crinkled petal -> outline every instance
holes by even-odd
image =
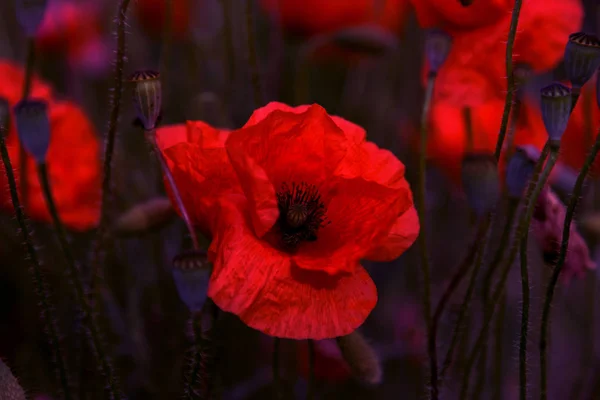
[[[223,203],[220,213],[220,227],[209,251],[214,267],[209,287],[209,295],[222,310],[236,314],[249,326],[272,336],[294,339],[327,339],[349,334],[361,325],[374,307],[377,301],[376,287],[366,272],[357,262],[353,274],[341,274],[333,277],[321,272],[302,270],[293,264],[288,254],[279,251],[257,238],[253,231],[250,220],[244,212],[247,205],[245,201]]]
[[[382,241],[371,248],[364,258],[374,261],[391,261],[397,258],[413,244],[419,235],[420,225],[416,209],[413,207],[398,217],[387,236]]]

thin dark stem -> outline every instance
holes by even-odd
[[[257,108],[264,105],[264,101],[261,82],[260,70],[256,45],[256,39],[254,21],[254,11],[253,7],[254,3],[252,0],[246,0],[246,12],[245,10],[246,18],[247,39],[248,55],[248,61],[250,69],[251,79],[255,104]]]
[[[159,67],[162,90],[163,104],[167,103],[165,94],[168,94],[168,89],[167,80],[171,41],[172,37],[172,29],[174,8],[173,3],[174,0],[165,0],[165,11],[160,59],[160,69]]]
[[[426,160],[428,128],[428,121],[436,75],[432,74],[428,77],[421,118],[420,139],[419,165],[418,204],[417,208],[421,224],[419,238],[419,244],[421,272],[423,276],[423,311],[428,333],[428,343],[432,334],[431,295],[431,287],[430,268],[428,255],[427,242],[426,203]],[[430,367],[430,395],[432,400],[438,400],[439,393],[438,384],[437,351],[435,348],[428,348]]]
[[[452,362],[464,320],[467,315],[468,309],[477,278],[478,270],[482,264],[484,248],[488,242],[484,239],[487,235],[490,222],[490,216],[486,215],[480,222],[475,242],[473,256],[478,255],[471,259],[469,264],[464,263],[467,267],[460,278],[461,281],[466,276],[471,263],[475,261],[475,267],[472,273],[469,282],[468,288],[460,308],[459,314],[455,325],[450,344],[439,375],[440,381],[444,377]],[[437,327],[441,314],[437,314],[441,307],[438,304],[434,318],[434,323]],[[453,279],[449,288],[453,287],[453,291],[458,287],[458,281],[455,286],[453,285],[455,279]],[[440,303],[444,299],[445,292]],[[444,301],[447,303],[448,299]]]
[[[308,343],[309,374],[308,389],[307,396],[307,400],[313,400],[315,396],[315,351],[314,344],[313,340],[308,339]]]
[[[232,32],[232,7],[231,0],[220,0],[223,8],[223,37],[225,52],[225,56],[224,65],[226,69],[227,82],[226,85],[226,98],[225,102],[228,107],[229,105],[236,73],[235,70],[235,51]]]
[[[112,106],[110,113],[104,152],[102,190],[100,216],[96,240],[93,251],[92,262],[93,289],[101,281],[103,270],[103,256],[104,244],[108,230],[108,211],[112,197],[112,162],[115,146],[117,127],[120,113],[125,59],[126,15],[130,0],[121,0],[118,10],[117,19],[117,49],[116,54],[114,79],[113,83],[114,87]]]
[[[27,52],[25,70],[25,74],[22,91],[22,99],[26,99],[29,97],[31,89],[36,60],[35,43],[35,38],[27,38]],[[19,168],[20,186],[21,200],[23,205],[27,207],[29,198],[28,195],[28,183],[27,179],[28,167],[27,163],[28,157],[25,148],[21,145],[19,148]]]
[[[27,223],[27,219],[19,199],[17,187],[12,165],[4,138],[6,132],[4,127],[0,127],[0,150],[5,172],[7,177],[12,202],[25,246],[31,266],[30,271],[41,312],[41,318],[44,324],[44,331],[57,367],[57,372],[64,398],[67,400],[74,399],[69,382],[69,376],[64,356],[61,350],[59,339],[60,335],[56,321],[57,321],[52,302],[45,277],[42,271],[40,262]]]
[[[500,303],[496,322],[494,354],[495,361],[492,388],[492,400],[501,400],[503,392],[503,367],[504,351],[503,347],[504,343],[504,325],[506,310],[506,294],[503,292],[499,300]]]
[[[464,107],[462,110],[464,123],[465,123],[466,136],[467,140],[467,152],[473,151],[474,145],[474,137],[472,119],[472,112],[470,107]]]
[[[68,273],[72,284],[76,302],[82,313],[83,322],[89,333],[90,346],[95,350],[97,359],[101,370],[106,379],[106,387],[111,399],[122,399],[123,395],[118,382],[111,359],[105,349],[100,329],[89,305],[85,294],[83,282],[76,259],[68,242],[66,231],[58,213],[51,189],[48,177],[47,168],[45,164],[38,164],[38,173],[46,203],[53,221],[58,241],[67,263]]]
[[[278,400],[283,399],[283,394],[281,390],[280,360],[280,348],[281,346],[280,339],[274,336],[273,349],[273,357],[272,362],[273,378],[274,398]]]
[[[515,88],[515,79],[513,71],[513,50],[522,3],[522,0],[515,0],[515,2],[512,13],[511,22],[509,30],[506,51],[506,59],[507,89],[504,107],[499,134],[494,155],[497,161],[499,161],[508,125],[509,118],[512,105]]]
[[[563,232],[559,256],[553,270],[551,278],[547,288],[543,307],[539,348],[540,352],[540,365],[541,371],[540,380],[540,400],[547,400],[547,345],[551,308],[556,285],[565,262],[569,242],[571,225],[581,194],[585,180],[600,148],[600,130],[592,147],[578,176],[569,201],[563,226]]]
[[[161,151],[158,147],[156,141],[156,130],[146,131],[146,137],[148,141],[152,146],[155,154],[159,161],[163,172],[167,178],[173,195],[190,234],[194,250],[199,250],[200,248],[199,242],[189,214],[180,194],[179,189],[169,168],[165,158]]]
[[[527,233],[526,229],[535,209],[536,202],[540,194],[557,159],[558,153],[558,148],[552,147],[549,141],[548,141],[542,153],[550,151],[548,160],[544,167],[541,175],[539,175],[539,164],[543,165],[545,157],[541,156],[538,161],[532,177],[528,186],[525,198],[527,206],[519,221],[517,228],[515,237],[509,251],[509,255],[501,269],[501,276],[492,296],[491,301],[484,314],[484,322],[476,341],[473,350],[470,352],[465,372],[463,378],[460,399],[465,400],[467,399],[469,385],[471,372],[480,350],[485,342],[485,334],[492,320],[496,306],[504,290],[510,269],[518,251],[522,237]]]
[[[528,247],[528,234],[526,233],[521,240],[520,251],[520,267],[521,275],[522,297],[521,326],[519,353],[519,386],[520,400],[527,400],[527,347],[529,320],[530,294],[527,251]],[[529,229],[529,225],[527,225],[527,232]]]

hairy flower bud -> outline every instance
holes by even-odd
[[[24,147],[33,157],[38,164],[45,162],[50,142],[50,133],[51,131],[48,113],[48,105],[46,101],[35,99],[24,99],[15,105],[14,110],[17,130],[20,142]]]
[[[23,389],[20,385],[15,377],[12,373],[8,366],[0,359],[0,393],[2,393],[2,399],[9,400],[25,400],[26,398],[25,393]]]
[[[499,180],[496,160],[493,154],[489,153],[471,153],[464,156],[462,164],[462,178],[463,188],[470,206],[476,214],[480,217],[486,213],[492,211],[498,201],[500,193],[500,184]]]
[[[572,100],[571,93],[571,89],[559,83],[554,83],[541,89],[541,106],[542,118],[550,140],[554,142],[559,142],[563,134],[567,127],[571,112]]]
[[[174,258],[172,268],[172,273],[180,298],[187,306],[191,313],[200,312],[207,298],[208,284],[211,272],[211,266],[205,251],[193,251],[180,254]]]
[[[10,121],[10,106],[8,102],[9,101],[2,97],[0,97],[0,134],[5,134],[8,130],[9,125]]]
[[[592,76],[600,65],[600,40],[595,36],[581,32],[570,34],[565,50],[564,63],[566,73],[574,88],[580,89]]]
[[[451,48],[452,40],[450,36],[445,32],[439,29],[430,29],[426,32],[425,47],[425,54],[430,70],[432,74],[437,74],[440,68],[445,61]]]
[[[161,113],[162,101],[162,91],[160,77],[158,72],[146,70],[147,71],[136,71],[130,76],[129,81],[133,87],[133,101],[136,113],[145,130],[150,130],[155,128],[159,117]]]
[[[35,36],[44,18],[47,6],[47,0],[16,0],[15,4],[17,19],[22,28],[25,32],[27,36],[31,38]]]
[[[534,171],[536,162],[530,158],[525,149],[521,147],[517,147],[516,150],[508,162],[506,172],[506,185],[509,196],[516,198],[520,198],[524,193],[528,183],[532,176]]]
[[[369,344],[361,334],[356,331],[348,335],[337,338],[337,342],[343,357],[350,367],[355,377],[361,381],[373,385],[381,384],[383,373],[380,359],[373,348]]]

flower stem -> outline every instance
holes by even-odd
[[[92,260],[92,273],[93,281],[92,288],[95,288],[102,276],[103,266],[103,249],[108,229],[108,211],[112,195],[112,162],[116,138],[117,127],[120,113],[124,71],[125,55],[126,15],[130,0],[121,0],[118,8],[117,21],[117,47],[115,63],[114,88],[112,103],[109,120],[104,152],[102,190],[100,216],[97,232],[96,242],[94,246]]]
[[[463,119],[465,124],[467,143],[467,152],[472,152],[474,147],[474,137],[473,132],[472,115],[472,111],[470,107],[465,107],[462,109]]]
[[[508,125],[510,113],[512,105],[515,88],[515,79],[513,71],[513,50],[522,3],[522,0],[515,0],[511,20],[508,36],[506,51],[506,59],[507,89],[504,107],[499,134],[494,155],[497,161],[500,159],[502,148]]]
[[[558,154],[558,147],[554,146],[548,141],[541,155],[548,151],[550,152],[548,161],[543,169],[541,176],[539,174],[540,164],[543,165],[545,157],[540,156],[537,163],[532,177],[529,183],[525,198],[527,206],[519,221],[516,232],[515,238],[509,250],[509,255],[501,269],[501,277],[492,295],[490,304],[486,308],[483,325],[478,336],[473,349],[469,355],[466,368],[463,377],[460,399],[466,400],[468,393],[471,372],[480,350],[485,343],[485,335],[490,324],[497,304],[504,290],[510,269],[518,251],[521,240],[527,232],[527,228],[533,214],[537,199],[548,178],[549,175],[556,162]]]
[[[506,294],[503,292],[498,302],[500,302],[499,307],[495,330],[495,361],[493,379],[492,385],[493,389],[492,396],[492,400],[502,400],[503,376],[503,364],[504,352],[503,348],[504,330],[504,325],[506,310]]]
[[[6,131],[4,127],[0,127],[0,152],[8,182],[12,202],[25,246],[31,266],[29,270],[31,275],[41,311],[40,317],[44,325],[44,332],[56,364],[58,376],[65,400],[69,400],[74,398],[71,392],[69,380],[69,376],[64,356],[61,350],[59,340],[60,334],[58,329],[56,316],[45,277],[42,271],[40,262],[27,223],[27,219],[19,199],[17,186],[11,162],[4,138]]]
[[[27,38],[27,52],[25,70],[25,74],[22,91],[22,99],[27,99],[30,95],[36,59],[35,44],[35,38]],[[27,171],[28,167],[27,163],[28,157],[25,148],[21,145],[19,148],[19,170],[21,201],[26,208],[28,204],[28,188]]]
[[[255,104],[256,108],[264,106],[264,101],[260,75],[260,71],[257,51],[256,46],[256,39],[254,21],[254,8],[253,10],[254,1],[250,0],[247,0],[245,13],[246,19],[247,38],[248,56],[248,60],[249,64]]]
[[[571,226],[575,211],[578,205],[584,182],[600,148],[600,130],[592,147],[578,176],[571,195],[569,201],[563,226],[562,238],[559,256],[553,270],[551,278],[547,288],[543,307],[539,348],[540,352],[540,366],[541,370],[540,381],[540,399],[543,400],[547,399],[547,344],[550,319],[551,307],[555,289],[559,277],[565,262],[569,242]]]
[[[226,91],[225,98],[226,107],[230,105],[231,97],[236,73],[235,68],[236,64],[235,51],[232,34],[232,0],[220,0],[223,11],[223,45],[226,53],[224,63],[226,70],[227,81],[225,91]]]
[[[426,88],[421,118],[420,137],[419,168],[419,182],[418,211],[420,223],[419,245],[421,270],[423,277],[423,311],[428,333],[428,343],[432,335],[431,294],[430,267],[429,262],[427,245],[426,200],[426,163],[428,120],[436,77],[436,73],[431,73],[428,78]],[[430,366],[430,392],[431,400],[438,400],[439,393],[438,384],[437,349],[429,347],[428,349]]]
[[[281,346],[280,339],[274,336],[273,349],[272,369],[273,371],[273,381],[274,395],[275,399],[279,400],[283,398],[283,394],[281,390],[280,360],[280,348]]]
[[[458,318],[455,325],[450,346],[443,364],[442,370],[440,375],[443,376],[452,363],[452,359],[454,355],[454,351],[459,338],[463,322],[468,313],[471,301],[477,281],[478,273],[481,268],[488,243],[489,229],[492,215],[489,212],[482,221],[483,225],[483,234],[478,236],[477,245],[477,255],[474,266],[465,295],[460,307]]]
[[[313,400],[315,396],[315,352],[314,341],[309,339],[308,341],[309,376],[307,400]]]
[[[162,152],[158,147],[156,141],[156,130],[151,130],[146,132],[146,138],[151,145],[160,163],[163,172],[167,178],[173,195],[189,232],[192,242],[194,250],[199,250],[200,248],[199,242],[192,222],[186,207],[183,201],[177,185]]]
[[[46,163],[38,164],[38,174],[46,203],[53,221],[59,243],[66,260],[69,275],[78,307],[81,311],[83,321],[89,333],[90,347],[95,350],[101,371],[107,380],[106,387],[112,399],[123,399],[123,394],[121,390],[110,358],[105,349],[100,329],[86,298],[83,282],[76,259],[68,242],[66,231],[58,213],[49,182]]]
[[[527,400],[527,347],[529,320],[530,296],[527,250],[528,248],[528,234],[526,233],[521,240],[520,251],[520,265],[522,293],[521,329],[519,351],[519,374],[520,400]],[[527,233],[529,230],[529,224],[527,224]]]
[[[165,0],[165,10],[163,31],[161,47],[160,62],[160,68],[159,66],[161,84],[162,88],[163,104],[165,104],[165,94],[168,94],[167,85],[167,77],[169,61],[171,40],[172,38],[172,28],[174,8],[173,1],[175,0]]]

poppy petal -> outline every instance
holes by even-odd
[[[382,241],[370,249],[365,258],[372,261],[391,261],[397,258],[413,244],[419,235],[419,220],[416,208],[412,207],[401,215],[400,215],[394,224],[387,237]]]

